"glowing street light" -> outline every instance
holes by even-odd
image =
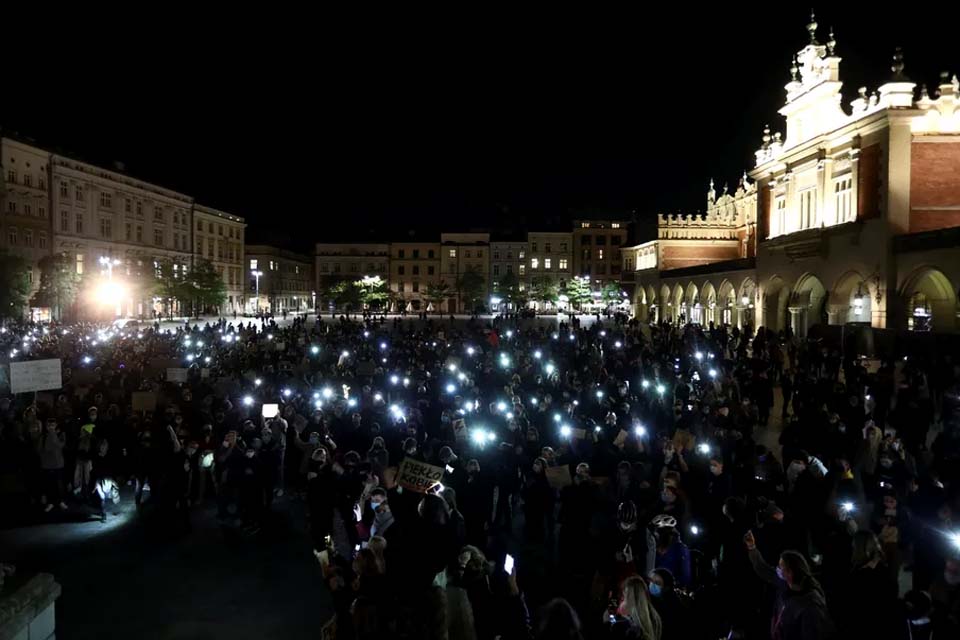
[[[262,271],[258,270],[252,270],[251,273],[255,277],[256,297],[256,312],[258,315],[260,311],[259,286],[259,280],[263,273]]]

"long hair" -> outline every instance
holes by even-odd
[[[631,626],[640,630],[644,640],[660,640],[662,628],[661,619],[651,603],[645,580],[639,576],[630,576],[624,583],[623,608],[621,612],[629,621]]]
[[[809,564],[803,555],[796,551],[788,550],[782,552],[780,557],[791,573],[793,577],[793,582],[802,592],[813,591],[818,592],[822,598],[824,594],[822,587],[812,574]]]
[[[852,544],[852,550],[851,565],[853,569],[858,569],[877,559],[883,560],[883,553],[881,547],[876,535],[870,531],[865,531],[861,530],[856,532],[853,537]]]

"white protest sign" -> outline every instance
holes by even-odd
[[[425,493],[441,482],[444,472],[443,468],[428,464],[406,457],[401,464],[397,476],[397,483],[405,489]]]
[[[262,407],[262,414],[263,418],[272,418],[277,416],[279,412],[279,404],[264,404]]]
[[[187,383],[187,373],[188,373],[186,368],[167,368],[167,381],[172,382]]]
[[[10,385],[12,394],[48,390],[58,390],[62,388],[61,365],[61,359],[48,359],[10,363]]]

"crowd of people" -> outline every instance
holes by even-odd
[[[622,317],[589,323],[511,319],[296,318],[289,324],[220,321],[162,332],[159,325],[7,325],[0,334],[0,348],[14,361],[59,357],[62,362],[62,390],[0,397],[0,470],[5,513],[41,519],[81,506],[105,522],[130,491],[135,505],[169,515],[165,520],[187,531],[199,510],[215,508],[226,535],[256,536],[271,512],[299,505],[306,511],[319,573],[331,591],[335,615],[323,631],[333,638],[527,639],[532,638],[772,638],[776,639],[960,637],[960,368],[946,352],[927,358],[897,353],[871,366],[829,344],[748,327],[648,325]],[[423,486],[408,483],[402,470],[416,465],[439,474]]]

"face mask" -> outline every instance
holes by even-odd
[[[658,583],[652,582],[649,586],[649,591],[652,596],[656,597],[660,597],[662,594],[662,587]]]
[[[255,452],[251,450],[246,452],[246,456],[247,458],[251,458],[254,457]]]
[[[375,513],[379,508],[381,503],[377,502],[371,502],[371,507]]]
[[[776,571],[777,577],[782,580],[786,581],[783,570],[780,566],[777,566]]]
[[[676,497],[672,493],[666,492],[662,492],[661,497],[662,501],[667,504],[671,504],[675,501]]]

